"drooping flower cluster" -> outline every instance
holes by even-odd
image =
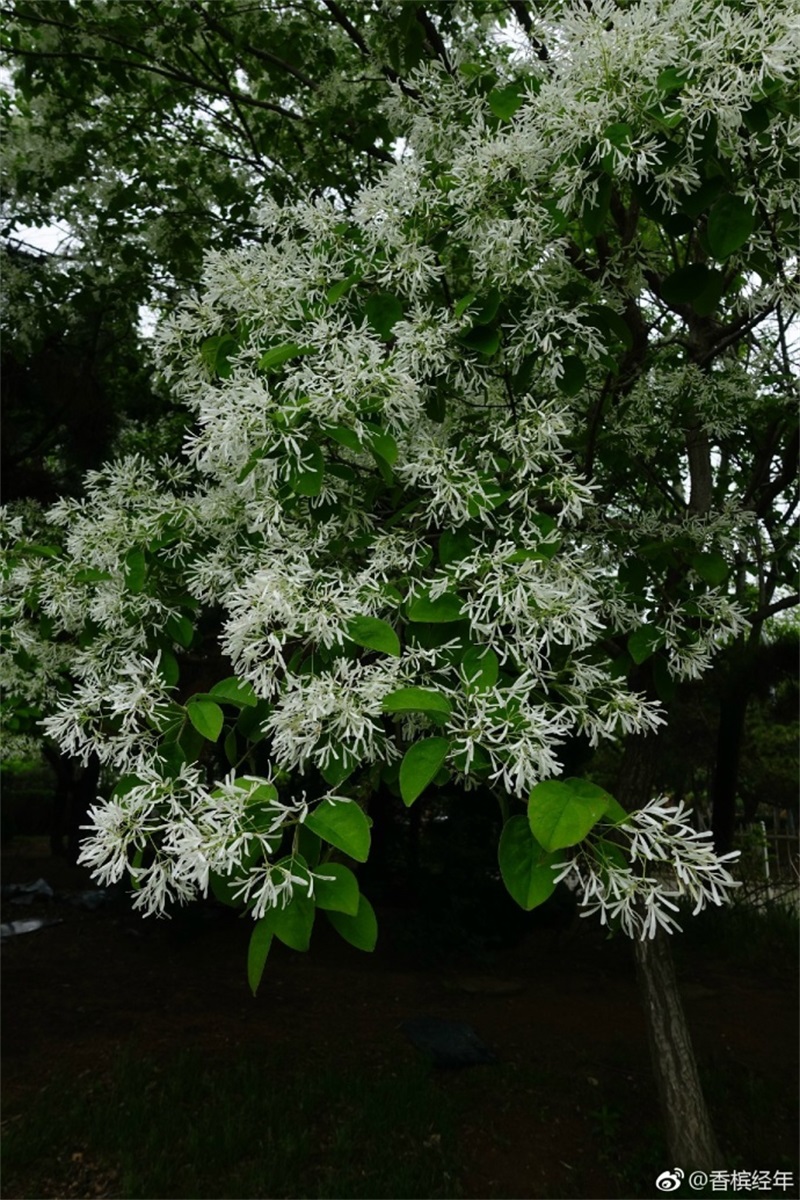
[[[618,926],[629,938],[653,938],[660,928],[669,934],[681,928],[674,914],[679,913],[681,900],[691,902],[695,916],[709,904],[720,906],[728,901],[731,890],[741,886],[724,865],[738,860],[739,850],[718,856],[711,841],[711,832],[696,832],[690,821],[691,813],[681,802],[675,806],[665,798],[656,798],[615,826],[609,840],[604,839],[602,825],[585,840],[568,861],[554,866],[556,883],[563,881],[578,895],[583,917],[598,915],[602,926]]]
[[[130,873],[135,889],[133,906],[148,915],[162,914],[171,903],[186,903],[199,895],[207,895],[212,872],[228,880],[232,888],[253,901],[255,917],[262,916],[266,908],[290,901],[295,885],[312,895],[314,873],[288,862],[270,862],[285,826],[301,824],[309,808],[303,796],[291,802],[281,801],[274,786],[266,779],[230,774],[209,791],[199,769],[186,764],[172,777],[145,768],[138,777],[129,779],[113,798],[90,809],[90,834],[83,843],[78,862],[88,867],[103,886],[114,884]]]

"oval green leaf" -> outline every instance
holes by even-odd
[[[570,397],[575,396],[582,388],[586,379],[586,366],[578,356],[568,355],[562,361],[562,375],[557,381],[557,386],[562,393]]]
[[[292,489],[296,494],[308,497],[316,497],[321,493],[324,468],[324,459],[320,447],[314,442],[306,442],[302,452],[301,461],[291,474],[289,482]]]
[[[499,673],[499,660],[491,647],[473,647],[468,648],[461,661],[461,670],[467,691],[483,691],[491,689],[497,681]]]
[[[379,293],[372,296],[366,301],[365,308],[368,322],[383,340],[389,340],[394,326],[403,317],[403,306],[399,299],[390,293]]]
[[[581,780],[556,781],[550,780],[536,785],[530,794],[528,805],[528,819],[532,833],[546,851],[550,852],[577,844],[582,841],[608,808],[610,797],[600,788]]]
[[[519,107],[524,103],[525,97],[524,83],[520,80],[502,88],[497,88],[491,91],[488,96],[488,104],[493,114],[500,120],[507,121],[511,119]]]
[[[444,762],[450,749],[450,742],[444,738],[434,737],[416,741],[407,751],[401,763],[399,774],[399,782],[401,797],[408,807],[416,800],[438,773]]]
[[[634,662],[638,665],[646,661],[655,651],[663,641],[663,635],[656,627],[649,625],[644,625],[631,634],[627,642],[627,649]]]
[[[716,586],[722,583],[727,579],[729,572],[728,564],[722,554],[718,552],[701,552],[694,555],[691,560],[692,566],[699,576],[709,585]]]
[[[286,362],[297,356],[310,352],[308,348],[303,348],[295,343],[286,343],[266,351],[260,358],[258,362],[258,369],[268,373],[277,369]]]
[[[357,916],[359,905],[359,890],[356,878],[352,871],[341,863],[326,863],[318,868],[321,876],[314,879],[314,898],[317,907],[324,910],[340,912],[352,916]]]
[[[132,594],[139,594],[143,591],[146,575],[146,561],[144,551],[134,547],[125,557],[125,586]]]
[[[326,916],[342,938],[357,948],[366,951],[371,952],[375,947],[377,939],[377,920],[372,906],[364,896],[360,894],[358,910],[355,916],[335,911],[327,911]]]
[[[384,698],[382,708],[385,713],[400,713],[411,712],[434,713],[449,716],[452,711],[450,701],[442,694],[434,690],[415,687],[404,687],[389,694]]]
[[[219,738],[224,722],[224,714],[219,705],[210,700],[202,700],[190,699],[186,706],[189,719],[195,730],[208,740],[214,742]]]
[[[305,825],[324,840],[357,861],[364,862],[368,859],[371,838],[368,820],[361,808],[355,802],[342,799],[336,801],[326,800],[307,815]]]
[[[724,195],[714,204],[709,213],[707,225],[707,233],[709,248],[716,259],[725,259],[742,247],[752,234],[755,224],[755,216],[748,203],[741,197],[733,195]]]
[[[290,902],[283,908],[279,907],[273,910],[273,930],[276,937],[287,946],[297,951],[304,952],[308,950],[315,916],[315,905],[304,892],[296,890]]]
[[[395,631],[389,623],[379,618],[363,616],[358,616],[349,621],[346,628],[349,638],[357,644],[365,648],[379,651],[396,657],[400,655],[401,649],[399,639]]]
[[[224,702],[233,704],[241,708],[248,707],[255,707],[258,703],[258,697],[249,681],[238,679],[235,675],[220,681],[211,688],[210,695]]]
[[[461,619],[464,614],[459,597],[453,593],[445,593],[433,599],[424,594],[416,596],[410,603],[407,610],[407,616],[410,621],[421,623],[426,622],[445,623]]]
[[[512,817],[504,826],[499,843],[498,858],[502,878],[508,892],[523,909],[530,910],[547,900],[555,888],[552,866],[556,856],[545,852],[532,833],[527,819],[521,815]]]

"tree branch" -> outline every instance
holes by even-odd
[[[447,72],[452,75],[454,73],[445,44],[438,30],[424,7],[420,5],[415,9],[415,18],[425,31],[426,37],[431,48],[443,64]]]
[[[777,613],[796,606],[800,604],[800,594],[792,594],[759,609],[749,616],[748,620],[753,624],[762,622]]]

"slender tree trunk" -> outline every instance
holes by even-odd
[[[679,992],[668,935],[660,931],[654,939],[636,942],[635,949],[639,988],[645,1011],[648,1039],[670,1157],[669,1166],[681,1166],[685,1171],[702,1170],[709,1172],[720,1167],[721,1158],[703,1094],[692,1044]]]
[[[701,1085],[695,1057],[678,987],[668,935],[659,930],[655,939],[635,942],[637,974],[646,1023],[653,1070],[659,1095],[671,1167],[708,1172],[720,1166],[720,1155]],[[640,807],[652,797],[658,763],[659,738],[652,736],[630,738],[625,749],[616,798],[628,811]]]

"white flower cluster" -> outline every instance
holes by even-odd
[[[309,808],[303,795],[291,802],[282,802],[270,780],[246,775],[237,779],[231,773],[211,791],[204,783],[200,769],[186,765],[171,777],[145,767],[110,799],[90,808],[90,834],[83,843],[78,862],[90,868],[98,882],[107,887],[130,873],[135,889],[133,906],[148,915],[163,915],[170,904],[187,902],[208,892],[212,872],[224,879],[234,892],[252,904],[255,918],[277,903],[287,904],[296,886],[312,895],[314,874],[293,860],[273,861],[285,827],[302,823]]]
[[[603,840],[603,825],[582,842],[571,859],[554,867],[556,882],[564,881],[578,895],[583,917],[599,914],[601,924],[609,926],[618,923],[622,931],[631,938],[654,938],[659,928],[669,933],[682,929],[673,915],[680,912],[679,901],[689,900],[695,916],[709,904],[720,906],[728,901],[730,891],[740,886],[724,865],[739,859],[739,850],[718,856],[711,843],[711,832],[697,832],[690,823],[691,810],[670,803],[664,798],[656,798],[615,826],[609,840]]]

